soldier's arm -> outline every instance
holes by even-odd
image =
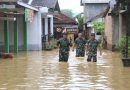
[[[85,46],[86,55],[88,55],[88,49],[89,47],[88,46],[89,40],[87,40]]]
[[[86,40],[84,38],[84,50],[86,50]]]
[[[57,41],[57,45],[59,48],[60,42],[60,40]]]

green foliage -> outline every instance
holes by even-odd
[[[126,37],[124,35],[123,37],[119,39],[117,46],[117,48],[121,51],[123,51],[125,49],[126,45]]]
[[[124,3],[126,1],[124,0],[115,0],[120,3]]]
[[[68,9],[64,9],[60,11],[62,12],[60,13],[62,13],[71,18],[73,18],[73,14],[72,10]]]
[[[105,28],[105,23],[103,22],[95,22],[92,24],[94,24],[93,28],[98,32],[99,32],[103,33]]]
[[[50,42],[46,42],[46,46],[45,50],[52,50],[57,48],[57,39],[56,41],[53,37]]]
[[[46,42],[46,50],[52,50],[52,46],[48,43],[50,42]]]
[[[82,30],[83,30],[84,18],[81,14],[77,16],[78,24],[79,29]]]
[[[118,50],[120,50],[120,52],[121,52],[123,57],[127,56],[126,55],[126,36],[123,36],[123,37],[119,39],[117,46]],[[129,45],[130,41],[130,37],[128,37],[128,56],[130,59],[130,49],[129,51],[130,47]]]

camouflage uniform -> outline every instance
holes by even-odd
[[[85,53],[85,46],[86,42],[85,39],[81,38],[77,38],[75,41],[76,47],[76,57],[84,57]]]
[[[68,39],[65,39],[64,38],[60,39],[57,43],[58,46],[59,44],[59,61],[62,61],[67,62],[68,60],[69,55],[70,45],[71,45]]]
[[[87,61],[91,61],[92,57],[93,59],[93,61],[96,62],[97,60],[97,50],[99,43],[97,40],[88,40],[86,44],[88,47],[88,57]]]

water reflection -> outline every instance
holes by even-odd
[[[59,64],[58,59],[58,52],[56,49],[55,51],[47,52],[32,52],[26,53],[22,52],[17,55],[14,59],[10,60],[0,60],[0,90],[128,90],[130,87],[130,74],[129,76],[130,69],[128,68],[124,68],[121,61],[118,53],[113,53],[109,51],[104,51],[103,55],[102,57],[98,56],[98,62],[96,63],[90,62],[89,64],[86,60],[86,56],[85,58],[76,58],[73,52],[70,52],[70,58],[68,63],[60,62]]]

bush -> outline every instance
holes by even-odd
[[[126,37],[125,36],[121,38],[120,38],[118,42],[117,47],[120,51],[124,50],[126,46]]]
[[[126,51],[125,47],[126,49],[126,36],[123,36],[123,37],[119,39],[117,46],[117,49],[120,50],[121,53],[123,57],[125,57]]]
[[[46,42],[46,48],[44,49],[49,50],[56,49],[57,47],[57,40],[56,40],[52,38],[50,41],[51,42]]]
[[[52,46],[47,42],[46,43],[46,48],[44,49],[48,50],[52,50]]]

